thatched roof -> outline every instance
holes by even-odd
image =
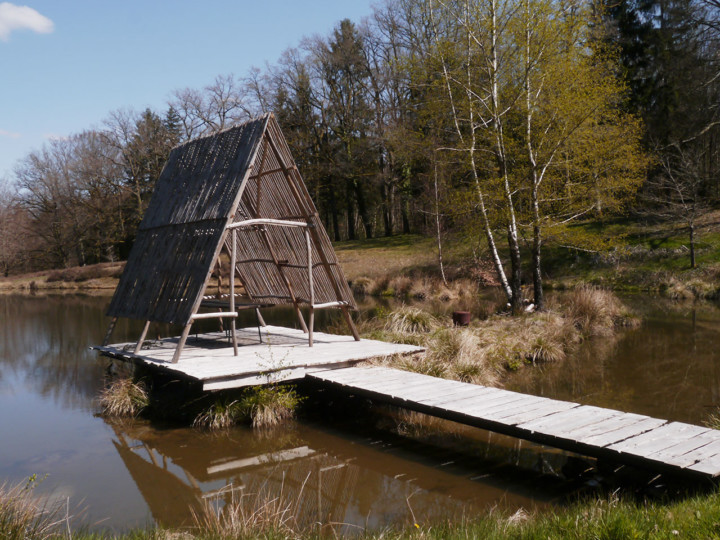
[[[186,325],[197,311],[210,274],[224,244],[231,242],[227,227],[232,223],[261,218],[304,222],[310,224],[315,304],[341,301],[354,310],[355,304],[330,242],[274,116],[267,114],[259,118],[216,134],[192,140],[173,149],[157,183],[125,269],[108,310],[107,315]],[[272,227],[259,225],[237,229],[237,274],[249,298],[260,304],[291,303],[293,293],[298,303],[309,303],[310,295],[305,229],[297,227]]]

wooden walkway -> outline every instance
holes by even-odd
[[[679,422],[673,422],[641,415],[528,395],[500,389],[441,379],[416,373],[381,367],[350,367],[310,373],[306,377],[376,400],[386,402],[431,415],[597,458],[640,467],[654,471],[714,479],[720,475],[720,431]]]
[[[238,329],[236,333],[239,345],[239,355],[235,356],[226,334],[220,332],[190,335],[179,362],[171,363],[178,341],[177,337],[148,342],[138,353],[134,354],[135,342],[91,347],[107,356],[132,363],[143,365],[181,377],[202,382],[204,390],[217,390],[301,379],[307,374],[319,370],[346,367],[365,360],[398,354],[410,354],[425,350],[420,347],[363,339],[356,342],[352,336],[338,335],[314,332],[314,346],[309,348],[307,334],[300,330],[269,325],[261,328],[262,338],[261,344],[257,327]]]

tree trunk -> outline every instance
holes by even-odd
[[[346,182],[346,186],[347,222],[347,236],[348,240],[356,240],[355,227],[355,216],[354,212],[353,191],[352,180],[348,179]]]
[[[696,268],[695,244],[695,228],[694,221],[691,221],[689,225],[690,233],[690,256],[691,268]]]
[[[544,295],[542,285],[541,262],[541,244],[542,246],[541,230],[539,225],[535,224],[533,228],[532,266],[533,276],[534,302],[536,311],[542,311],[544,308]]]
[[[508,227],[508,243],[510,254],[511,275],[510,276],[510,287],[511,295],[510,302],[513,315],[521,313],[522,304],[521,283],[521,258],[516,228],[509,224]]]
[[[403,234],[411,234],[411,228],[409,216],[409,201],[406,199],[404,199],[401,208],[402,222],[403,230]]]
[[[356,179],[353,182],[359,213],[366,236],[367,239],[373,238],[373,225],[369,215],[364,192],[361,182]]]

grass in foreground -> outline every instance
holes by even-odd
[[[640,501],[612,496],[579,503],[550,512],[532,513],[520,510],[512,514],[491,510],[484,516],[440,523],[423,523],[423,515],[415,515],[415,522],[378,531],[365,531],[340,524],[326,524],[319,527],[315,521],[302,514],[304,496],[292,498],[283,491],[278,495],[263,493],[229,497],[227,504],[207,502],[203,511],[195,515],[195,526],[179,530],[150,529],[133,531],[122,535],[106,533],[91,533],[69,530],[65,519],[58,520],[43,502],[31,496],[24,485],[0,488],[0,539],[42,540],[52,538],[72,538],[83,540],[107,538],[124,539],[214,539],[337,538],[348,530],[355,531],[354,537],[365,539],[523,539],[625,539],[720,538],[720,495],[716,491],[671,502]]]

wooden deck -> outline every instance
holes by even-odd
[[[239,355],[235,356],[226,334],[221,332],[190,335],[178,363],[171,363],[179,338],[175,337],[147,343],[137,354],[132,353],[136,343],[127,343],[92,347],[105,355],[125,361],[145,365],[186,378],[201,381],[205,390],[216,390],[299,379],[317,370],[347,367],[364,360],[397,354],[409,354],[422,351],[420,347],[364,339],[356,342],[352,336],[335,335],[318,332],[314,332],[314,346],[309,348],[307,334],[299,330],[274,326],[261,327],[263,343],[259,342],[258,327],[238,329],[236,333],[239,345]]]
[[[698,478],[715,479],[720,475],[720,431],[679,422],[673,422],[641,415],[528,395],[494,388],[441,379],[421,374],[381,367],[351,367],[310,373],[307,377],[348,391],[424,413],[593,457],[661,472],[694,476]]]

